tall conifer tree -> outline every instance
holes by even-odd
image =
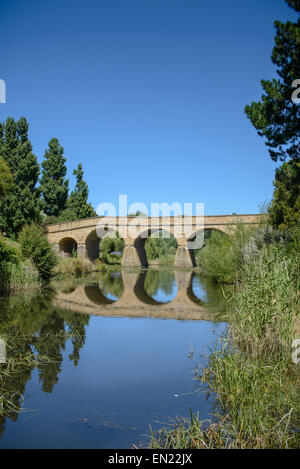
[[[39,223],[41,210],[39,189],[36,186],[40,171],[36,156],[33,154],[31,142],[28,138],[28,121],[23,117],[17,122],[12,118],[8,118],[5,123],[0,124],[0,157],[6,162],[10,169],[12,175],[13,181],[11,188],[1,199],[0,204],[0,229],[9,236],[14,237],[18,234],[24,224],[34,222]]]
[[[71,194],[68,202],[68,206],[74,210],[76,215],[78,219],[92,217],[97,215],[91,204],[87,202],[89,192],[87,184],[83,179],[83,171],[82,166],[80,163],[77,168],[78,169],[74,169],[73,173],[76,177],[76,184],[74,189]]]
[[[68,198],[69,182],[65,177],[67,172],[67,169],[65,164],[66,160],[63,155],[64,149],[59,143],[58,139],[52,138],[49,142],[42,165],[42,176],[40,180],[40,188],[42,196],[43,208],[44,213],[49,216],[59,216],[64,209],[65,211]]]

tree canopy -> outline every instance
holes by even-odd
[[[13,182],[13,178],[8,164],[1,158],[0,159],[0,197],[4,195],[12,188]]]
[[[300,109],[299,104],[292,99],[293,92],[297,94],[296,85],[300,90],[300,17],[296,23],[289,21],[285,23],[278,21],[274,23],[276,31],[275,42],[271,57],[272,62],[277,66],[277,73],[280,78],[269,80],[261,80],[261,84],[264,91],[260,102],[253,102],[245,107],[245,112],[260,136],[264,137],[272,160],[277,161],[284,161],[288,158],[299,159],[300,151]],[[289,6],[297,12],[300,12],[300,0],[286,0]]]
[[[97,215],[90,203],[88,203],[88,196],[89,192],[88,187],[86,183],[83,178],[83,171],[82,166],[80,163],[77,168],[78,169],[74,169],[73,173],[76,177],[76,184],[74,189],[71,194],[67,204],[69,208],[74,210],[76,217],[80,219],[85,218],[92,217]]]
[[[69,181],[65,178],[67,171],[66,164],[65,166],[66,160],[63,155],[64,149],[56,138],[52,138],[49,142],[42,165],[42,176],[40,180],[40,187],[43,205],[43,210],[46,215],[59,217],[60,213],[67,208],[66,203],[67,205],[69,186]]]
[[[40,171],[36,156],[33,154],[31,142],[28,138],[28,131],[29,125],[26,119],[23,117],[16,121],[12,118],[7,118],[6,122],[0,125],[0,156],[8,166],[12,175],[13,182],[11,188],[0,200],[0,229],[9,236],[15,237],[24,224],[34,222],[40,223],[40,211],[41,211],[39,190],[36,186]]]

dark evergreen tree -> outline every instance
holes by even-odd
[[[4,158],[0,158],[0,196],[4,195],[12,188],[13,182],[12,174],[8,165],[3,159]]]
[[[63,155],[64,149],[59,143],[58,139],[53,138],[49,141],[48,148],[45,152],[44,160],[42,163],[42,176],[40,180],[40,187],[42,198],[44,213],[49,216],[59,216],[66,207],[68,198],[69,182],[65,177],[67,172],[67,169],[65,165],[66,160]]]
[[[280,228],[294,227],[300,224],[300,193],[299,189],[300,185],[300,162],[293,160],[283,163],[281,167],[276,170],[274,185],[274,195],[269,210],[271,222],[273,226]]]
[[[75,187],[70,196],[68,203],[68,207],[74,210],[75,214],[78,219],[92,217],[97,215],[91,204],[87,202],[89,192],[88,187],[86,183],[83,179],[83,171],[82,166],[80,163],[77,168],[78,169],[74,169],[73,173],[76,177],[76,183]]]
[[[273,199],[269,208],[270,219],[274,227],[292,227],[300,222],[300,189],[299,170],[300,148],[300,106],[298,101],[300,92],[300,16],[297,22],[285,22],[275,21],[275,45],[273,49],[271,59],[276,66],[279,79],[261,81],[264,92],[260,101],[245,107],[245,112],[260,136],[264,136],[271,157],[275,162],[289,160],[276,170]],[[289,6],[293,8],[296,12],[300,12],[300,0],[286,0]]]
[[[12,118],[8,118],[5,123],[0,124],[0,156],[8,165],[12,174],[13,182],[11,190],[2,197],[0,203],[0,229],[9,236],[15,237],[24,224],[34,222],[40,223],[40,214],[41,208],[39,191],[36,187],[40,170],[36,157],[32,151],[32,145],[28,138],[28,123],[23,116],[18,122]]]
[[[300,17],[296,23],[291,22],[283,23],[279,21],[274,21],[276,31],[275,42],[271,58],[273,63],[278,67],[277,72],[280,79],[262,80],[261,83],[264,91],[261,100],[245,107],[245,112],[258,132],[258,135],[265,137],[271,158],[275,161],[285,161],[287,157],[298,160],[300,156],[300,106],[292,98],[293,93],[297,95],[297,89],[294,89],[295,85],[299,90],[300,68]],[[295,11],[300,12],[300,0],[286,0],[289,6],[292,7]]]

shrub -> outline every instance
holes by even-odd
[[[22,253],[25,258],[31,258],[39,273],[40,277],[44,280],[50,279],[53,269],[57,263],[57,258],[53,250],[51,245],[45,236],[42,228],[34,224],[30,225],[25,225],[22,230],[19,236],[19,240]]]
[[[29,259],[23,261],[20,250],[16,243],[14,243],[0,236],[0,290],[8,292],[10,291],[29,290],[40,286],[39,278],[37,270]]]
[[[109,236],[109,235],[101,239],[100,244],[100,253],[99,257],[102,262],[109,264],[120,264],[121,262],[123,252],[125,244],[124,239],[120,237],[119,233],[117,231],[113,237]]]
[[[61,258],[58,263],[54,269],[53,273],[56,275],[74,275],[75,277],[79,277],[85,274],[92,272],[92,264],[86,259],[78,258],[74,258]]]
[[[0,238],[0,289],[3,290],[7,289],[10,282],[10,275],[12,266],[17,264],[20,260],[16,249],[12,245],[11,247],[1,235]]]
[[[219,282],[230,283],[234,282],[245,261],[245,257],[249,256],[256,247],[251,245],[254,231],[253,228],[248,228],[241,224],[237,224],[236,229],[227,235],[218,231],[212,231],[211,235],[207,240],[206,245],[197,254],[197,262],[205,274],[213,280]],[[247,250],[245,250],[246,243],[250,243]]]

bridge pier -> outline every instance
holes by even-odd
[[[86,247],[85,243],[79,243],[77,246],[77,257],[82,258],[83,258],[87,257],[86,252]]]
[[[184,246],[178,246],[175,257],[174,263],[174,267],[183,267],[190,268],[195,266],[194,262],[192,260],[189,250]]]
[[[124,249],[122,260],[122,266],[138,266],[140,267],[142,265],[135,247],[131,245],[127,245]]]

